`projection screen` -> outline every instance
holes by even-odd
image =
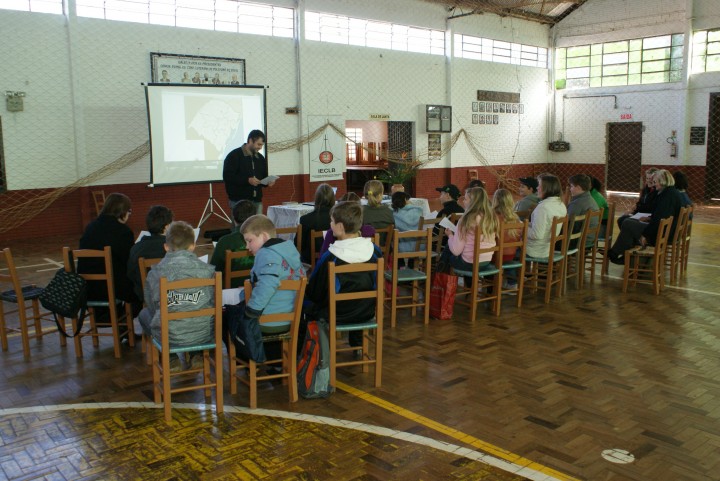
[[[265,88],[261,86],[222,86],[149,84],[145,86],[151,151],[151,183],[155,185],[222,181],[223,162],[227,154],[244,143],[251,129],[259,129],[265,131]]]

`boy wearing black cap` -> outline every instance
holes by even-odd
[[[519,178],[520,186],[517,193],[523,198],[517,202],[514,207],[514,212],[522,212],[534,209],[539,204],[540,200],[537,194],[538,182],[536,178],[532,177]]]
[[[434,189],[440,192],[440,200],[443,204],[443,208],[438,213],[438,218],[449,216],[454,213],[464,213],[463,207],[459,205],[457,201],[461,195],[461,193],[457,186],[448,183],[447,185]]]

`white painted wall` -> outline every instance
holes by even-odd
[[[705,73],[690,76],[686,82],[598,89],[564,90],[555,92],[555,115],[551,127],[554,139],[558,132],[563,132],[565,140],[571,143],[571,151],[552,155],[553,162],[566,163],[576,162],[604,164],[606,157],[606,124],[610,122],[622,122],[621,114],[633,115],[626,121],[643,122],[643,164],[677,166],[688,165],[703,166],[706,160],[706,146],[687,146],[690,126],[707,126],[709,93],[720,91],[720,73]],[[691,41],[688,34],[694,29],[720,27],[720,2],[713,0],[645,0],[639,1],[611,0],[591,0],[557,25],[552,32],[557,46],[568,46],[686,32],[686,44]],[[671,157],[667,138],[671,136],[673,130],[677,131],[679,150],[678,157]],[[614,94],[617,98],[617,109],[613,108],[614,101],[612,97],[590,98],[571,98]]]
[[[5,45],[0,54],[4,67],[0,73],[0,89],[27,91],[24,113],[1,112],[8,188],[17,189],[63,186],[102,167],[147,141],[147,120],[142,82],[150,81],[150,52],[160,52],[246,59],[247,83],[268,85],[268,142],[293,139],[307,133],[307,116],[327,115],[348,120],[364,120],[374,113],[390,114],[392,120],[413,121],[418,128],[416,150],[426,149],[427,141],[419,106],[426,104],[448,104],[454,107],[453,129],[465,128],[478,141],[488,162],[497,163],[545,161],[545,111],[547,70],[421,54],[307,41],[209,31],[4,10],[0,10],[0,27]],[[474,16],[448,22],[446,8],[420,0],[381,1],[309,0],[299,3],[301,9],[335,13],[449,31],[543,46],[548,44],[548,27],[519,20],[503,19],[493,15]],[[507,122],[484,129],[467,121],[478,89],[513,91],[520,89],[528,109],[520,123]],[[307,148],[288,150],[270,155],[270,170],[279,175],[306,173]],[[149,157],[102,180],[97,183],[143,183],[149,181]],[[460,149],[431,167],[478,165],[473,157]],[[285,114],[285,107],[301,106],[300,116]],[[291,7],[295,3],[283,0],[278,4]]]

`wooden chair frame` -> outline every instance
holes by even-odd
[[[588,225],[588,214],[572,215],[568,222],[568,228],[564,248],[566,255],[563,276],[563,292],[566,291],[568,279],[574,278],[577,290],[581,287],[581,282],[580,278],[584,275],[584,242],[585,232]],[[570,245],[575,240],[575,247],[571,248]],[[575,228],[580,223],[579,229]]]
[[[655,246],[635,247],[626,251],[624,255],[624,271],[622,291],[626,293],[631,282],[634,286],[638,281],[641,274],[649,274],[655,295],[659,295],[665,285],[665,259],[670,229],[673,221],[673,216],[661,220],[658,229]],[[640,265],[645,261],[648,265]]]
[[[310,238],[309,240],[311,244],[310,249],[311,256],[310,271],[314,270],[316,263],[320,256],[318,248],[317,249],[318,240],[321,246],[324,238],[324,231],[320,230],[316,230],[312,229],[310,233]]]
[[[280,334],[262,337],[264,342],[280,340],[282,344],[282,357],[278,359],[270,359],[263,363],[258,363],[252,360],[245,360],[238,357],[234,343],[228,334],[227,342],[229,354],[230,390],[232,395],[237,393],[237,379],[249,387],[249,406],[254,410],[257,406],[257,381],[268,381],[281,378],[288,388],[290,402],[296,402],[298,398],[297,381],[297,350],[299,339],[299,328],[302,312],[303,299],[308,278],[303,277],[299,280],[284,280],[280,282],[279,290],[287,290],[296,292],[295,302],[290,312],[262,315],[258,321],[260,325],[271,322],[289,322],[288,331]],[[258,366],[274,366],[279,364],[283,368],[281,373],[258,375]],[[249,280],[245,280],[245,298],[249,299],[252,293],[252,286]],[[247,379],[243,374],[247,370]]]
[[[596,260],[601,262],[601,276],[607,276],[609,265],[609,251],[613,243],[614,238],[616,203],[608,203],[608,212],[607,223],[603,232],[601,228],[601,236],[598,237]]]
[[[564,281],[563,277],[566,254],[565,249],[567,245],[565,241],[568,230],[568,216],[554,217],[551,228],[551,235],[550,239],[548,257],[542,258],[534,258],[526,256],[525,260],[530,263],[529,275],[524,284],[535,292],[540,288],[544,289],[544,300],[545,304],[549,304],[553,285],[556,285],[556,297],[560,297],[563,293],[562,286]],[[562,251],[559,252],[555,251],[555,246],[558,241],[562,247]],[[558,234],[558,228],[560,228],[560,233]]]
[[[276,228],[276,236],[287,235],[294,235],[294,242],[298,251],[301,252],[302,242],[302,227],[299,223],[297,226],[285,227],[280,227]]]
[[[99,216],[101,212],[105,202],[106,198],[104,190],[92,190],[91,193],[93,200],[97,216]]]
[[[694,207],[690,205],[690,209],[688,212],[688,217],[685,228],[685,233],[683,234],[682,241],[681,259],[680,266],[680,276],[682,277],[686,274],[688,265],[691,236],[692,228],[692,220],[691,215],[694,211]]]
[[[453,269],[455,275],[472,278],[471,285],[458,286],[456,296],[456,303],[468,307],[470,311],[470,321],[475,322],[477,316],[478,304],[482,302],[490,302],[493,313],[498,316],[500,312],[500,304],[502,292],[502,257],[500,249],[501,242],[496,239],[495,247],[481,248],[480,243],[481,234],[480,226],[476,226],[475,233],[473,257],[474,261],[472,271],[461,271]],[[492,261],[481,269],[478,260],[480,256],[488,253],[493,253]],[[469,300],[463,299],[468,296]]]
[[[65,269],[69,272],[78,270],[73,268],[72,263],[82,258],[103,260],[104,266],[104,272],[95,274],[89,273],[78,273],[87,281],[100,281],[105,282],[108,294],[108,301],[100,301],[89,299],[87,304],[90,323],[90,327],[85,331],[80,332],[74,337],[75,353],[77,358],[83,358],[82,337],[92,337],[93,347],[99,348],[99,337],[113,337],[114,357],[121,358],[120,342],[123,335],[127,334],[129,346],[134,347],[134,331],[132,311],[131,305],[116,298],[113,276],[111,246],[106,246],[103,250],[83,249],[72,250],[67,247],[63,247],[63,256]],[[95,308],[107,306],[109,314],[109,322],[97,322]],[[112,332],[99,332],[97,327],[110,327]],[[73,332],[77,329],[78,319],[72,318]],[[124,314],[118,318],[117,307],[124,307]],[[121,321],[124,321],[124,331],[120,329]]]
[[[145,287],[147,275],[151,268],[162,260],[162,258],[148,258],[140,257],[138,260],[141,285],[143,292],[143,297],[144,295]],[[141,351],[146,354],[146,363],[151,366],[152,362],[150,342],[150,337],[143,331],[141,334]],[[144,297],[143,299],[143,305],[144,303]]]
[[[499,297],[496,311],[496,315],[500,315],[501,307],[502,295],[506,294],[515,293],[517,298],[516,305],[519,309],[522,305],[525,276],[525,271],[526,265],[524,261],[526,253],[527,239],[528,219],[521,222],[509,223],[501,222],[498,233],[498,237],[500,242],[498,255],[502,260],[502,254],[506,248],[513,247],[517,250],[520,249],[516,260],[502,262],[502,269],[499,282],[500,286],[499,291]],[[517,271],[517,280],[518,284],[516,288],[503,288],[503,279],[505,279],[505,271]],[[521,233],[521,237],[515,241],[507,241],[504,232],[518,229]]]
[[[334,262],[328,262],[329,318],[330,365],[330,385],[334,388],[336,384],[336,372],[338,367],[361,365],[364,373],[368,373],[370,364],[375,365],[375,387],[380,387],[382,379],[382,354],[384,303],[384,285],[383,260],[378,258],[376,262],[361,263],[336,266]],[[337,314],[336,312],[337,302],[351,300],[367,299],[376,298],[375,318],[366,322],[357,324],[346,324],[338,325],[336,321]],[[347,273],[359,273],[362,272],[376,272],[376,286],[374,290],[346,293],[335,293],[336,276]],[[361,347],[350,347],[338,348],[338,333],[363,330],[363,341]],[[353,352],[361,350],[361,360],[337,361],[338,352]],[[369,343],[373,341],[375,348],[374,356],[370,355]],[[371,338],[369,331],[374,330],[376,334]]]
[[[233,260],[241,259],[253,255],[247,250],[236,251],[226,250],[225,257],[225,263],[223,273],[223,289],[230,289],[232,286],[232,280],[238,278],[249,278],[250,276],[251,269],[244,269],[232,270],[232,264]]]
[[[216,389],[216,413],[223,413],[222,303],[221,273],[217,272],[212,278],[206,279],[191,278],[170,282],[163,276],[160,280],[160,302],[161,340],[153,339],[151,344],[152,354],[154,398],[155,403],[163,402],[165,419],[167,422],[171,421],[171,394],[196,390],[203,390],[206,398],[211,397],[211,387]],[[200,316],[213,316],[214,330],[213,342],[191,346],[175,347],[170,346],[169,339],[170,322],[181,319],[192,318]],[[170,312],[168,304],[168,291],[183,289],[209,287],[214,287],[214,306],[206,308],[180,312]],[[181,354],[202,350],[203,356],[203,367],[199,369],[190,368],[176,373],[170,372],[170,353]],[[202,373],[202,384],[189,385],[185,382],[176,387],[172,387],[172,378],[189,375],[197,376],[197,373]],[[211,364],[214,364],[215,376],[213,380],[210,371]]]
[[[390,224],[384,228],[375,229],[378,240],[376,241],[376,245],[381,248],[384,257],[388,258],[392,248],[393,244],[393,233],[395,232],[395,228],[394,224]],[[385,234],[385,242],[381,244],[382,240],[382,234]]]
[[[9,347],[8,342],[8,332],[20,332],[24,358],[29,358],[31,354],[29,340],[30,339],[28,321],[32,318],[34,326],[34,337],[37,342],[47,333],[42,330],[42,321],[50,321],[55,323],[51,313],[40,310],[39,297],[44,289],[33,284],[25,285],[21,284],[10,248],[6,248],[2,251],[5,264],[8,270],[7,274],[0,272],[0,284],[6,284],[12,288],[8,290],[0,289],[0,341],[3,351],[7,351]],[[7,328],[7,315],[18,314],[19,328]],[[61,346],[66,346],[66,338],[58,332]],[[17,307],[7,311],[4,306],[5,301]],[[28,318],[28,311],[32,310],[32,316]]]
[[[432,232],[432,239],[431,256],[434,260],[438,259],[442,251],[442,245],[445,234],[444,228],[438,226],[442,219],[443,218],[436,218],[428,219],[421,217],[419,223],[417,230],[421,231],[427,229]],[[422,249],[421,241],[418,239],[415,250],[418,251]],[[437,226],[437,232],[434,230]]]
[[[687,223],[689,219],[689,213],[692,209],[692,206],[681,208],[679,214],[672,240],[669,240],[666,249],[666,266],[670,273],[670,283],[675,283],[679,278],[682,269],[681,266],[683,256],[682,252],[687,230]]]
[[[391,316],[391,327],[396,327],[397,313],[398,309],[411,308],[413,317],[417,316],[417,307],[424,307],[424,324],[429,324],[429,311],[431,276],[431,263],[432,231],[428,229],[401,232],[395,229],[392,235],[393,249],[391,268],[385,271],[384,276],[391,284],[390,304]],[[408,252],[399,252],[399,244],[402,239],[421,239],[416,244],[425,245],[424,249]],[[416,258],[419,265],[412,269],[408,268],[399,269],[400,260]],[[399,295],[399,285],[403,283],[410,283],[411,291],[409,295]],[[424,282],[423,293],[423,299],[419,299],[420,281]]]
[[[585,247],[582,262],[583,273],[579,277],[579,288],[584,287],[585,276],[585,272],[589,272],[590,278],[590,283],[594,283],[596,267],[598,259],[598,248],[600,233],[602,229],[602,222],[603,210],[602,208],[595,212],[591,211],[586,214],[588,218],[585,226],[585,230],[581,242]],[[590,246],[587,245],[587,239],[592,236],[594,240]],[[592,227],[592,219],[596,217],[598,221],[595,227]]]

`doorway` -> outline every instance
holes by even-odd
[[[625,192],[638,192],[642,186],[641,170],[642,156],[642,123],[607,123],[607,163],[606,190]]]
[[[720,198],[720,93],[710,93],[710,99],[708,125],[706,168],[705,193],[705,199],[707,200]]]

